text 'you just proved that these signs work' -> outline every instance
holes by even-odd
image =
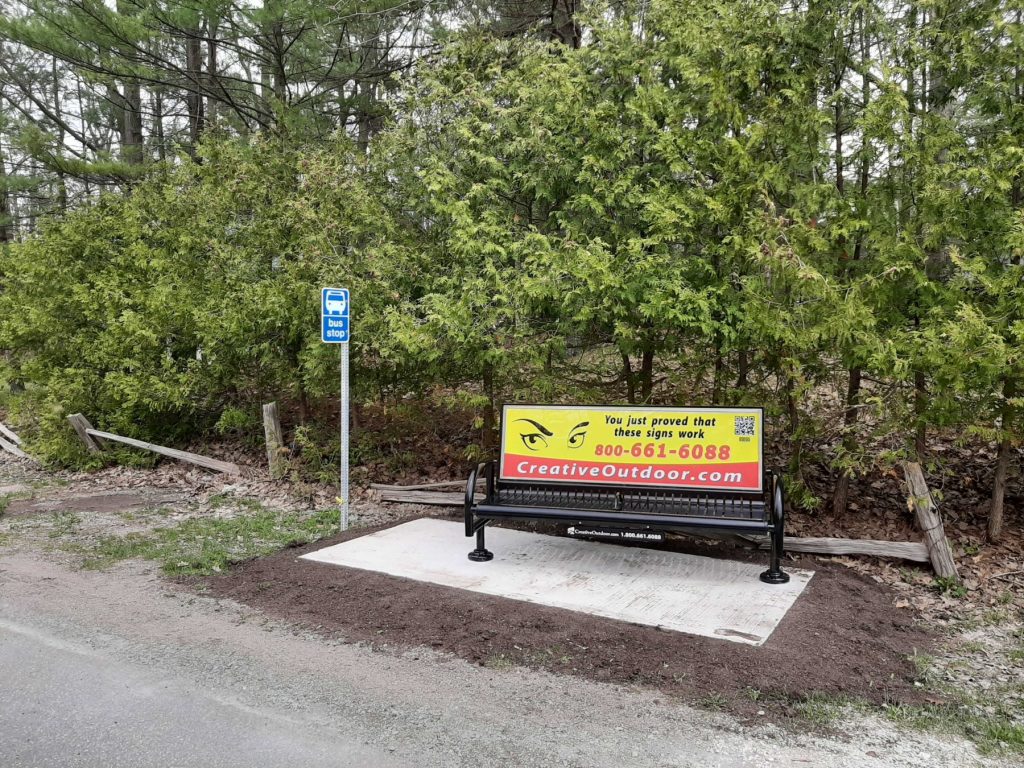
[[[503,413],[500,477],[511,480],[722,490],[762,491],[763,487],[763,411],[759,408],[669,408],[626,406],[555,406],[505,405]]]

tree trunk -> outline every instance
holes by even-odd
[[[122,90],[118,95],[120,99],[119,127],[122,161],[132,165],[140,165],[145,161],[143,145],[144,141],[141,93],[141,85],[138,80],[128,79],[124,81]],[[118,0],[116,7],[118,13],[127,16],[132,16],[137,14],[139,8],[123,0]],[[131,51],[118,49],[118,53],[128,59]]]
[[[126,110],[126,101],[122,93],[115,86],[107,84],[106,89],[107,102],[110,106],[112,119],[110,128],[115,132],[120,145],[122,159],[124,159],[125,144],[126,140],[124,133],[125,126],[127,121]],[[108,148],[112,152],[114,148],[112,142]]]
[[[1001,411],[1001,438],[999,443],[991,504],[987,529],[988,541],[997,542],[1001,538],[1007,477],[1012,453],[1012,432],[1014,425],[1014,415],[1012,401],[1016,394],[1016,381],[1008,376],[1003,383],[1003,403]]]
[[[309,398],[305,389],[300,383],[298,386],[298,420],[300,426],[305,426],[309,418],[310,410]]]
[[[914,391],[915,433],[914,451],[917,462],[923,463],[927,445],[926,441],[927,429],[926,415],[927,403],[926,376],[923,370],[916,370],[914,374]]]
[[[356,101],[357,117],[357,145],[362,153],[367,153],[372,131],[372,101],[374,97],[374,90],[372,84],[364,81],[357,84],[357,97]]]
[[[185,44],[186,62],[186,70],[188,81],[185,98],[189,129],[190,153],[194,154],[205,125],[204,105],[201,93],[201,85],[203,77],[200,30],[196,29],[190,32]]]
[[[743,389],[749,386],[748,377],[749,379],[749,351],[745,348],[741,348],[738,353],[738,374],[736,384],[736,389]]]
[[[1016,377],[1008,373],[1003,380],[1003,401],[1001,409],[1001,430],[987,531],[987,538],[994,543],[1001,538],[1006,486],[1013,448],[1012,437],[1016,425],[1015,410],[1012,401],[1017,395]],[[1024,202],[1024,173],[1020,173],[1015,176],[1010,192],[1010,203],[1013,209],[1019,213]],[[1021,78],[1021,68],[1015,65],[1014,76],[1015,106],[1019,106],[1024,99]],[[1016,25],[1021,25],[1022,14],[1019,9],[1016,14]],[[1024,255],[1019,263],[1024,264]],[[1017,319],[1010,317],[1009,322]]]
[[[652,395],[653,383],[653,371],[654,351],[650,349],[642,350],[641,367],[639,374],[640,392],[640,398],[642,403],[648,403]]]
[[[218,65],[217,60],[218,51],[217,44],[217,37],[220,20],[212,16],[207,18],[207,56],[205,77],[203,81],[205,85],[206,97],[206,121],[211,124],[216,122],[218,101],[214,96],[215,90],[218,83],[217,76]]]
[[[954,100],[948,80],[950,61],[949,41],[955,39],[956,35],[949,24],[955,24],[958,13],[953,4],[942,7],[933,6],[933,15],[925,21],[925,25],[934,20],[939,13],[938,24],[941,34],[931,34],[930,39],[935,42],[925,62],[932,64],[924,70],[921,81],[921,97],[929,114],[942,121],[952,121]],[[927,404],[926,381],[924,370],[916,370],[915,375],[915,411],[918,417],[915,444],[918,461],[922,461],[925,448],[926,432],[925,409]],[[946,280],[951,262],[949,243],[940,242],[926,252],[925,276],[928,281],[941,282]],[[933,161],[936,172],[948,163],[949,147],[943,142],[936,153]],[[919,325],[919,320],[915,318],[915,326]]]
[[[843,144],[842,107],[841,101],[837,99],[834,109],[835,151],[836,181],[836,188],[841,197],[844,194],[845,188]]]
[[[122,158],[128,163],[134,165],[141,165],[145,162],[144,149],[144,135],[141,96],[141,87],[138,81],[127,81],[124,86],[124,108],[123,112],[124,122],[122,133]]]
[[[848,458],[856,448],[856,425],[858,420],[862,373],[861,368],[855,365],[848,369],[848,386],[845,403],[842,445],[844,457]],[[861,82],[862,109],[867,109],[871,98],[869,83],[866,72],[870,66],[870,61],[863,9],[859,14],[860,63],[864,71]],[[837,517],[845,516],[848,509],[849,488],[852,472],[849,468],[843,468],[837,480],[832,501],[833,514]],[[858,178],[858,190],[860,197],[860,204],[865,206],[869,188],[869,166],[867,137],[863,134],[861,142],[861,153]],[[858,236],[853,248],[852,261],[856,262],[863,258],[864,236]],[[840,183],[839,193],[843,194],[843,187]],[[837,146],[837,151],[841,153],[841,148]]]
[[[716,332],[714,346],[713,378],[712,387],[712,405],[721,405],[724,372],[724,364],[722,350],[722,338],[721,333]]]
[[[551,0],[550,25],[552,39],[557,40],[577,50],[580,46],[582,41],[582,30],[576,19],[578,0]]]
[[[65,144],[65,133],[63,112],[61,103],[60,76],[57,58],[51,56],[52,94],[51,92],[52,106],[55,114],[58,131],[57,139],[58,147],[63,148]],[[68,195],[65,172],[62,168],[58,168],[56,173],[57,177],[56,188],[56,207],[63,212],[67,210],[68,202]]]
[[[484,362],[483,367],[483,394],[487,399],[487,403],[483,410],[483,426],[480,436],[480,445],[485,453],[494,449],[495,441],[495,367],[493,362]]]
[[[856,448],[854,429],[857,421],[859,396],[861,385],[861,368],[851,368],[849,372],[849,377],[844,416],[844,428],[843,445],[844,453],[848,454]],[[837,480],[833,497],[833,515],[842,516],[847,512],[850,477],[850,470],[844,469]]]
[[[161,91],[157,88],[154,98],[153,132],[157,145],[157,155],[160,162],[166,161],[166,139],[163,124],[164,114],[163,97]]]
[[[632,368],[630,358],[628,354],[624,352],[620,352],[623,365],[623,375],[627,389],[627,402],[631,404],[636,404],[636,383],[635,374]]]
[[[141,87],[138,81],[132,81],[125,84],[125,123],[123,139],[123,149],[124,159],[129,163],[135,165],[141,164],[145,161],[144,150],[144,137],[143,118],[141,100]]]
[[[800,434],[800,422],[799,411],[794,391],[794,382],[792,376],[787,372],[785,376],[785,384],[784,388],[789,422],[790,433],[793,449],[790,465],[790,474],[802,481],[802,438]]]
[[[7,186],[6,160],[3,153],[3,146],[0,142],[0,247],[14,241],[13,214],[10,197]]]
[[[286,52],[284,38],[284,28],[283,21],[277,20],[272,26],[272,34],[273,46],[272,51],[274,68],[273,73],[273,90],[275,98],[280,105],[285,104],[287,93],[287,83],[285,67],[285,58]]]

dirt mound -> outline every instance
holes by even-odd
[[[794,564],[817,571],[801,598],[764,646],[755,647],[672,632],[360,570],[297,560],[299,554],[377,530],[364,529],[244,564],[206,583],[216,593],[259,608],[266,613],[331,635],[397,650],[428,647],[488,666],[525,665],[609,682],[650,686],[688,701],[711,704],[750,714],[766,707],[785,711],[794,701],[819,694],[859,697],[876,703],[919,700],[911,655],[932,648],[932,637],[917,626],[911,610],[894,608],[892,591],[839,565],[804,557]],[[688,542],[669,546],[696,553],[747,559],[745,551]]]

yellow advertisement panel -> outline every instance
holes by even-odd
[[[759,408],[680,408],[628,406],[562,406],[506,405],[503,410],[499,475],[503,479],[512,480],[719,490],[763,491],[763,411]]]

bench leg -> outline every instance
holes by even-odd
[[[761,573],[759,578],[763,582],[770,584],[784,584],[790,582],[790,576],[781,569],[781,559],[783,548],[783,534],[779,531],[775,530],[770,533],[771,545],[770,565],[769,569]]]
[[[485,536],[484,532],[486,524],[486,520],[479,525],[476,531],[476,548],[468,554],[468,559],[474,562],[486,562],[492,560],[494,556],[492,552],[488,551],[485,547]]]
[[[775,475],[774,479],[773,508],[773,526],[770,532],[771,547],[770,566],[768,570],[760,574],[760,581],[771,584],[783,584],[789,582],[790,578],[781,568],[781,560],[784,549],[784,539],[785,503],[782,479]]]

